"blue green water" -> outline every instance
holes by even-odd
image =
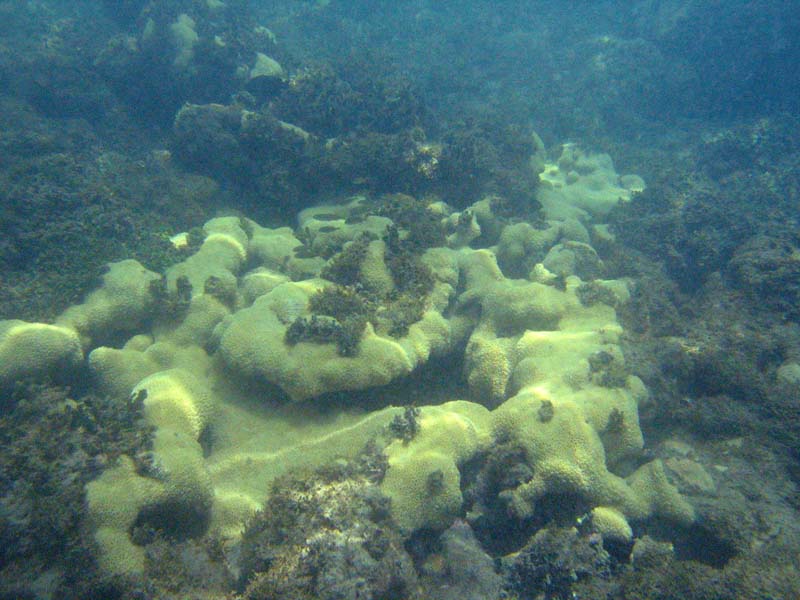
[[[566,2],[464,0],[34,0],[0,2],[0,598],[522,598],[800,598],[800,454],[800,6],[797,2],[666,0]]]

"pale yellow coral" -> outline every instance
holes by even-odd
[[[509,358],[509,345],[511,341],[499,339],[493,336],[483,336],[475,332],[470,339],[465,352],[465,370],[467,374],[467,380],[472,397],[480,399],[486,406],[495,406],[505,399],[507,386],[511,372],[511,362]]]
[[[546,163],[539,177],[542,183],[537,196],[547,216],[552,219],[579,218],[604,218],[617,204],[630,201],[633,193],[642,191],[645,187],[644,181],[636,175],[619,176],[614,169],[611,157],[606,154],[592,154],[584,152],[574,144],[565,144],[560,157],[557,163]]]
[[[199,40],[199,36],[195,30],[196,24],[194,20],[189,15],[182,13],[178,17],[170,26],[170,30],[175,47],[175,56],[173,61],[173,65],[178,68],[185,68],[190,64],[194,57],[195,47]]]
[[[419,430],[411,441],[396,440],[387,447],[388,468],[380,489],[392,500],[392,517],[407,534],[421,528],[445,529],[459,513],[462,507],[462,499],[458,466],[490,443],[489,411],[482,406],[464,401],[454,401],[435,407],[424,407],[418,419]]]
[[[304,216],[309,229],[302,244],[289,228],[269,229],[233,217],[215,220],[206,225],[207,239],[197,253],[168,272],[171,291],[180,275],[192,282],[193,298],[181,320],[165,317],[145,335],[136,335],[121,349],[97,348],[88,359],[99,389],[120,397],[132,392],[143,402],[146,420],[155,429],[152,459],[139,469],[126,457],[86,488],[103,567],[113,573],[136,573],[143,569],[143,552],[130,539],[131,524],[168,508],[229,538],[237,537],[250,514],[262,508],[274,478],[296,469],[312,468],[336,457],[354,457],[372,438],[384,439],[389,425],[404,409],[391,407],[364,413],[315,413],[314,402],[293,402],[276,409],[280,388],[294,400],[308,400],[332,392],[375,388],[395,381],[431,359],[465,347],[464,374],[473,396],[484,405],[461,401],[421,407],[414,438],[387,442],[388,467],[381,488],[392,499],[391,515],[408,536],[420,528],[444,529],[462,513],[461,467],[493,444],[510,444],[522,452],[531,476],[506,494],[509,509],[521,518],[534,514],[541,499],[560,494],[579,497],[591,509],[592,527],[611,540],[629,541],[631,522],[657,516],[686,524],[694,512],[668,480],[660,463],[648,463],[626,479],[616,473],[628,473],[640,459],[643,444],[637,406],[647,398],[643,383],[627,374],[619,342],[622,331],[614,307],[598,302],[584,306],[577,293],[583,284],[576,276],[556,277],[541,266],[535,281],[508,279],[498,264],[494,248],[433,248],[421,257],[436,279],[421,319],[402,337],[391,337],[367,324],[356,357],[340,357],[335,344],[317,340],[286,344],[286,329],[299,317],[308,316],[309,298],[330,283],[317,277],[324,260],[304,257],[311,244],[340,246],[354,238],[358,223],[346,223],[349,211],[362,208],[361,198],[348,205],[311,210]],[[102,330],[125,302],[144,318],[152,308],[148,287],[154,276],[138,267],[138,275],[117,289],[112,280],[96,295],[109,309],[96,300],[73,312],[66,336]],[[372,292],[391,294],[392,283],[384,260],[385,243],[372,241],[361,274]],[[517,226],[546,249],[559,241],[556,236],[581,237],[585,230],[574,218],[537,233]],[[616,307],[628,299],[625,282],[598,282]],[[214,450],[206,457],[200,439],[213,426]],[[525,259],[539,249],[509,247],[507,253]],[[210,277],[214,278],[213,295],[202,293]],[[481,228],[492,226],[490,215],[481,213]],[[245,264],[257,270],[240,274]]]
[[[695,519],[695,512],[693,507],[683,498],[675,487],[670,483],[664,470],[663,462],[657,460],[646,464],[635,471],[627,480],[631,488],[636,494],[639,501],[634,508],[630,507],[627,513],[633,519],[644,519],[656,514],[682,525],[690,525]]]
[[[135,260],[125,260],[109,264],[108,270],[103,276],[102,285],[87,296],[83,303],[70,307],[56,319],[56,324],[77,330],[85,347],[90,347],[99,339],[106,338],[120,332],[135,331],[151,316],[155,305],[153,286],[160,279],[160,275],[148,270]]]
[[[591,523],[593,530],[602,535],[603,539],[618,542],[629,543],[633,538],[633,532],[625,516],[616,509],[609,507],[599,506],[591,510]]]
[[[192,345],[186,346],[179,346],[167,341],[143,341],[141,336],[136,336],[121,349],[102,347],[97,348],[90,353],[88,363],[99,389],[114,397],[127,397],[136,384],[152,374],[172,368],[179,368],[188,373],[193,373],[200,377],[211,369],[211,360],[201,347]]]
[[[169,289],[175,291],[178,278],[183,278],[191,284],[192,295],[196,296],[203,293],[210,278],[214,279],[217,290],[221,293],[235,297],[237,286],[237,273],[247,257],[247,235],[242,229],[238,218],[227,217],[214,219],[204,226],[206,237],[198,251],[184,261],[169,268],[166,273]]]
[[[212,397],[201,382],[188,373],[175,369],[148,376],[133,389],[133,396],[143,399],[145,418],[154,429],[153,448],[149,466],[150,477],[140,475],[130,459],[123,457],[117,466],[107,470],[98,478],[87,485],[87,500],[90,517],[96,528],[95,538],[101,549],[101,563],[108,572],[120,574],[139,572],[143,569],[143,554],[129,538],[130,530],[143,508],[169,505],[173,519],[195,519],[209,512],[213,497],[213,487],[207,471],[199,438],[214,408]]]
[[[395,286],[393,278],[385,262],[385,256],[386,246],[384,242],[380,240],[374,240],[368,244],[365,254],[360,267],[359,280],[370,293],[374,294],[378,297],[386,297],[393,291]]]
[[[77,366],[83,358],[80,341],[75,331],[67,327],[37,323],[30,323],[18,320],[0,320],[0,387],[8,385],[21,378],[34,376],[45,377],[56,375],[61,371]]]
[[[130,538],[128,529],[135,521],[142,506],[149,502],[158,495],[159,485],[155,480],[144,478],[138,475],[133,461],[128,456],[121,456],[117,466],[107,470],[98,478],[86,485],[86,496],[91,520],[95,527],[95,539],[101,551],[98,556],[99,565],[107,572],[127,575],[141,573],[144,569],[144,548],[133,544]]]
[[[596,430],[584,420],[582,410],[575,403],[550,396],[545,390],[531,388],[506,402],[492,413],[496,437],[519,445],[525,450],[527,464],[533,469],[533,477],[512,491],[510,506],[521,518],[531,515],[539,500],[549,494],[577,495],[593,505],[613,507],[628,519],[643,520],[655,515],[684,524],[690,523],[694,517],[693,509],[667,480],[661,463],[657,461],[642,466],[626,480],[610,472],[607,467],[604,446]],[[552,409],[552,414],[542,413],[542,406],[546,401]]]
[[[410,372],[429,357],[432,352],[442,351],[450,345],[451,338],[448,323],[436,312],[427,312],[421,321],[412,325],[406,338],[396,339],[376,334],[371,325],[367,325],[362,336],[358,354],[353,357],[340,356],[334,344],[301,341],[293,345],[285,343],[286,329],[296,318],[307,314],[308,300],[318,285],[288,283],[279,286],[257,299],[252,306],[238,312],[220,326],[220,355],[231,369],[250,378],[263,379],[279,385],[293,400],[302,400],[333,391],[364,389],[386,384]]]

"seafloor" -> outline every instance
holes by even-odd
[[[775,600],[800,598],[800,94],[800,14],[789,3],[668,1],[570,3],[457,1],[32,0],[0,2],[0,599],[475,599]]]

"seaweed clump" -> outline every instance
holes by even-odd
[[[397,227],[404,229],[407,233],[404,242],[410,247],[418,251],[433,247],[440,246],[445,243],[445,233],[441,223],[441,216],[433,212],[430,208],[429,203],[406,194],[390,194],[382,198],[376,211],[378,215],[390,218]]]
[[[433,275],[429,267],[420,261],[419,255],[415,252],[416,248],[413,240],[404,240],[400,238],[398,230],[395,226],[390,226],[387,230],[385,240],[387,247],[386,263],[391,273],[397,290],[402,293],[414,293],[424,295],[431,291],[434,282]]]
[[[0,400],[0,443],[4,449],[0,456],[0,569],[3,573],[2,594],[14,589],[14,597],[28,597],[30,584],[48,571],[55,597],[89,597],[80,593],[79,588],[99,589],[94,564],[92,544],[86,537],[84,485],[121,454],[136,456],[150,449],[153,433],[142,418],[142,398],[134,397],[127,402],[93,395],[73,396],[68,389],[25,382],[19,384]]]
[[[613,560],[605,550],[600,540],[579,534],[575,528],[542,529],[532,537],[528,543],[515,557],[508,570],[508,587],[510,592],[519,593],[519,598],[531,598],[540,597],[556,599],[565,599],[579,597],[601,597],[593,595],[602,589],[602,581],[608,579],[612,572]]]
[[[149,291],[159,308],[159,313],[171,319],[182,319],[188,311],[192,297],[192,285],[187,276],[181,276],[176,279],[175,284],[175,292],[171,293],[168,286],[167,278],[163,275],[160,279],[151,281]]]
[[[332,317],[338,323],[339,327],[335,340],[339,354],[343,356],[355,356],[358,352],[359,343],[369,317],[374,311],[368,299],[354,287],[334,285],[322,289],[312,296],[309,304],[312,314]]]
[[[289,326],[285,335],[285,340],[287,344],[294,345],[302,341],[312,341],[325,342],[334,341],[338,328],[338,323],[332,319],[321,319],[315,315],[310,317],[299,317]]]
[[[389,430],[394,437],[402,440],[404,444],[408,444],[416,436],[420,429],[419,418],[421,412],[419,408],[415,406],[406,406],[403,413],[395,416],[389,426]]]
[[[338,284],[345,286],[351,286],[357,284],[361,277],[361,266],[367,254],[369,244],[374,238],[368,233],[363,233],[345,247],[331,259],[321,272],[321,277]]]
[[[389,521],[389,500],[382,495],[374,480],[374,464],[380,457],[367,454],[350,463],[341,463],[304,475],[295,474],[277,479],[265,508],[254,516],[246,526],[242,542],[242,598],[249,600],[280,598],[329,600],[343,598],[416,598],[417,582],[412,560],[404,548],[402,538]]]
[[[309,317],[301,316],[294,320],[287,329],[285,336],[285,340],[288,345],[294,345],[300,342],[332,343],[336,345],[338,353],[342,356],[355,356],[358,351],[358,341],[361,331],[357,337],[352,329],[346,329],[336,318],[315,315]]]
[[[408,196],[398,194],[384,199],[375,212],[380,215],[396,219],[397,225],[393,224],[387,228],[382,240],[384,245],[383,260],[392,281],[391,289],[387,291],[374,290],[364,278],[363,267],[372,243],[377,241],[373,234],[362,233],[331,257],[321,272],[321,277],[334,283],[320,290],[312,296],[309,303],[310,317],[298,317],[289,328],[285,338],[288,345],[308,340],[319,343],[335,343],[341,356],[355,356],[358,352],[359,343],[367,323],[393,337],[401,337],[407,334],[410,326],[422,318],[426,308],[427,298],[435,283],[433,272],[419,257],[425,249],[444,243],[444,234],[439,217],[432,212],[425,203]]]
[[[536,151],[536,139],[529,128],[504,122],[499,116],[475,120],[467,120],[452,123],[442,134],[443,148],[440,163],[440,176],[438,182],[448,201],[459,208],[464,208],[485,194],[498,194],[506,198],[515,208],[515,213],[530,214],[538,208],[534,193],[538,183],[538,177],[530,167],[528,160]]]
[[[386,304],[386,310],[381,315],[390,335],[398,337],[407,334],[410,325],[420,320],[424,313],[428,294],[432,291],[435,281],[433,273],[429,267],[421,261],[419,253],[419,239],[401,239],[397,228],[393,226],[388,228],[385,238],[386,246],[386,263],[395,284],[395,290]]]
[[[404,78],[382,72],[378,73],[373,62],[356,56],[351,56],[348,72],[336,72],[330,65],[322,64],[304,68],[291,77],[287,86],[273,102],[273,109],[280,118],[295,123],[317,135],[329,138],[341,136],[353,132],[395,133],[412,127],[419,122],[424,112],[424,106],[411,82]]]
[[[356,288],[338,285],[322,288],[311,297],[309,306],[312,313],[331,316],[340,321],[368,312],[368,301]]]
[[[628,373],[623,362],[618,360],[612,353],[602,350],[593,354],[588,358],[593,380],[599,385],[605,387],[623,387],[627,384]]]
[[[409,294],[403,294],[387,306],[386,310],[381,313],[380,317],[387,330],[388,334],[394,337],[401,337],[407,334],[410,326],[421,319],[424,313],[426,300],[423,296],[415,297]]]

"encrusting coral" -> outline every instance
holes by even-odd
[[[123,457],[87,487],[88,506],[103,567],[110,573],[140,573],[144,568],[144,553],[130,533],[143,524],[188,535],[212,529],[225,539],[237,539],[246,520],[263,507],[273,481],[281,475],[324,464],[337,456],[352,457],[378,439],[387,460],[381,491],[391,499],[391,517],[406,536],[422,529],[444,530],[463,513],[462,468],[497,447],[512,448],[530,474],[501,493],[510,515],[522,519],[536,513],[539,503],[554,493],[579,497],[590,510],[595,528],[610,539],[630,541],[630,522],[657,517],[688,525],[694,511],[669,482],[659,461],[641,464],[643,443],[637,407],[648,398],[643,383],[626,372],[618,341],[622,332],[613,307],[627,301],[626,282],[601,280],[602,262],[586,262],[595,251],[588,244],[594,210],[577,202],[567,212],[545,209],[543,230],[506,222],[491,212],[496,201],[483,200],[459,215],[443,204],[424,203],[399,195],[374,204],[365,197],[304,212],[297,235],[288,228],[270,229],[238,217],[215,218],[205,225],[203,243],[195,253],[160,276],[131,261],[112,264],[101,288],[64,313],[53,326],[9,321],[0,324],[1,384],[26,375],[44,376],[80,365],[85,351],[96,389],[121,397],[131,393],[143,402],[145,419],[154,432],[153,451],[146,457]],[[377,388],[402,379],[435,358],[461,359],[470,398],[410,409],[392,406],[334,411],[317,409],[319,397]],[[607,190],[606,204],[621,199],[608,162],[598,159],[606,189],[594,182],[594,201]],[[545,258],[557,247],[574,250],[574,260],[553,260],[559,271],[552,273]],[[496,246],[471,247],[484,239],[498,241]],[[592,286],[591,302],[584,302],[587,282]]]

